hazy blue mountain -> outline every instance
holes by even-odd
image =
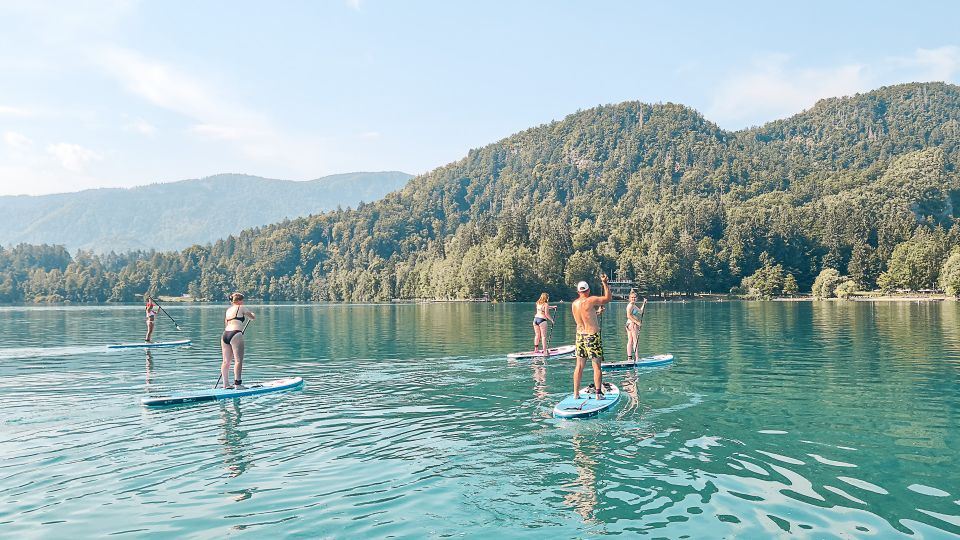
[[[79,192],[39,196],[0,196],[0,245],[24,243],[64,245],[72,251],[78,248],[100,252],[155,249],[160,250],[180,249],[195,244],[205,244],[249,228],[335,209],[378,200],[388,193],[402,188],[412,176],[403,172],[361,172],[333,175],[309,181],[290,181],[235,174],[223,174],[204,178],[130,188],[93,189]]]

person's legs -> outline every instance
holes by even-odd
[[[537,352],[538,345],[541,341],[542,337],[542,330],[540,325],[533,323],[534,332],[535,334],[534,339],[533,352]]]
[[[582,374],[585,364],[585,358],[577,355],[576,360],[576,364],[574,372],[573,382],[574,386],[574,392],[573,394],[575,399],[579,397],[579,391]]]
[[[147,333],[145,339],[146,342],[150,342],[152,338],[152,334],[154,330],[154,328],[155,322],[151,320],[147,322]]]
[[[231,359],[232,359],[234,354],[232,346],[226,343],[221,339],[222,360],[221,369],[221,379],[223,382],[223,387],[226,388],[230,386],[229,381],[229,371]]]
[[[243,334],[239,333],[235,335],[230,344],[232,348],[234,359],[234,385],[242,384],[242,371],[245,348],[245,343]]]
[[[602,377],[602,373],[601,366],[602,358],[594,357],[592,361],[594,385],[597,390],[597,397],[600,398],[603,394]]]
[[[627,353],[627,360],[630,361],[633,357],[636,346],[636,340],[637,336],[632,324],[628,323],[626,327],[627,335],[627,345],[626,349]]]
[[[540,341],[542,350],[546,355],[548,347],[547,338],[548,324],[546,320],[538,325],[539,329]]]

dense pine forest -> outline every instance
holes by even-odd
[[[140,293],[186,295],[221,301],[233,289],[264,300],[380,301],[395,298],[471,298],[486,294],[498,300],[532,299],[543,290],[567,299],[576,280],[595,278],[599,269],[633,279],[647,292],[737,292],[762,297],[813,291],[820,296],[845,295],[857,289],[945,289],[954,294],[960,284],[960,206],[960,87],[938,83],[896,85],[853,97],[823,100],[804,113],[756,128],[727,132],[683,105],[629,102],[592,108],[469,152],[465,158],[411,180],[406,187],[376,202],[245,231],[214,243],[174,252],[135,252],[118,255],[71,254],[61,247],[22,245],[0,250],[0,301],[134,301]]]

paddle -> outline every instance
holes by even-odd
[[[543,347],[544,351],[543,353],[545,357],[549,356],[550,352],[549,347],[550,338],[552,334],[552,329],[554,325],[553,323],[549,323],[547,333],[544,339]]]
[[[253,319],[247,319],[249,320],[245,321],[243,326],[239,333],[243,335],[247,326],[252,320]],[[222,378],[222,369],[219,375],[218,373],[218,377],[217,381],[212,389],[216,389],[218,385],[219,385]]]
[[[173,322],[176,329],[178,330],[182,330],[181,328],[175,320],[166,311],[159,303],[156,299],[153,299],[153,302],[157,305],[161,312],[162,312]]]

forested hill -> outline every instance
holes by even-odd
[[[362,172],[334,175],[303,182],[268,179],[249,175],[223,174],[201,179],[149,185],[128,189],[100,189],[44,196],[0,196],[0,246],[22,243],[60,244],[71,250],[81,249],[104,253],[111,251],[182,249],[194,244],[205,244],[249,228],[316,213],[378,200],[387,193],[402,188],[412,176],[401,172]]]
[[[267,300],[384,300],[396,297],[458,298],[488,294],[500,300],[533,299],[542,289],[568,299],[573,282],[595,276],[599,268],[635,279],[648,291],[726,291],[736,287],[762,296],[809,289],[821,269],[835,269],[861,288],[936,288],[942,265],[960,237],[960,181],[957,170],[960,135],[960,87],[938,83],[898,85],[847,98],[823,100],[804,113],[754,129],[728,133],[684,105],[629,102],[585,110],[470,152],[465,158],[411,180],[404,189],[353,210],[330,212],[247,231],[212,244],[175,252],[113,259],[56,257],[53,248],[26,247],[5,252],[5,299],[129,300],[146,291],[221,299],[233,288]],[[49,257],[43,271],[29,271],[41,257]]]

